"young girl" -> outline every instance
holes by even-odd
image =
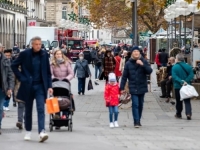
[[[113,73],[109,73],[108,77],[109,79],[109,81],[105,88],[104,97],[106,103],[106,107],[110,108],[109,109],[110,126],[110,128],[117,127],[119,127],[117,120],[118,120],[118,111],[119,97],[120,89],[119,91],[119,86],[116,79],[116,75]],[[113,118],[113,113],[114,115],[114,121]]]

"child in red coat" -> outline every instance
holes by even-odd
[[[117,127],[119,127],[117,120],[118,122],[118,115],[119,111],[118,113],[119,96],[120,92],[118,83],[117,82],[116,75],[114,73],[110,73],[108,77],[109,77],[109,83],[106,85],[104,94],[104,98],[106,103],[106,107],[110,108],[109,109],[110,126],[110,128]],[[114,121],[113,118],[113,113],[114,115]]]

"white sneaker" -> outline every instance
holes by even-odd
[[[6,107],[3,106],[3,110],[6,111]]]
[[[42,133],[41,131],[39,135],[40,139],[40,142],[43,142],[47,140],[48,139],[48,135],[43,129]]]
[[[116,122],[115,120],[114,125],[115,127],[119,127],[117,120]]]
[[[25,135],[24,140],[28,141],[31,140],[31,132],[29,131],[27,131]]]
[[[112,123],[110,123],[110,128],[114,128],[114,124]]]
[[[10,111],[10,110],[7,106],[5,109],[6,111]]]

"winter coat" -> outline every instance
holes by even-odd
[[[159,53],[157,53],[155,58],[155,62],[159,67],[161,64],[159,60]]]
[[[92,59],[96,58],[97,53],[96,49],[92,50],[91,50],[90,54],[91,54]]]
[[[142,57],[139,59],[143,62],[143,66],[140,65],[135,62],[137,61],[132,58],[130,58],[128,62],[126,64],[124,69],[120,86],[120,89],[123,90],[125,89],[125,85],[128,79],[129,82],[128,82],[130,93],[131,94],[143,94],[147,92],[148,92],[147,83],[147,75],[150,75],[152,73],[152,69],[146,60]]]
[[[106,104],[107,105],[108,103],[108,106],[118,106],[119,102],[119,96],[120,92],[119,90],[119,86],[118,84],[112,85],[108,83],[105,88],[104,97]]]
[[[32,86],[33,78],[33,62],[32,64],[33,50],[31,49],[27,49],[27,50],[20,52],[19,57],[16,58],[13,62],[11,66],[14,73],[17,78],[20,82],[21,83],[18,91],[17,98],[23,101],[25,101],[29,100],[29,98]],[[42,82],[44,89],[45,95],[44,93],[45,97],[45,101],[47,97],[47,92],[49,88],[52,88],[52,84],[51,73],[48,55],[46,51],[40,50],[40,55],[41,61],[40,66],[41,64],[41,74],[43,82]],[[21,66],[21,71],[19,71],[19,66]]]
[[[179,62],[175,64],[172,68],[172,75],[173,85],[175,89],[181,89],[182,85],[184,82],[184,81],[188,83],[189,84],[191,84],[191,81],[194,77],[194,75],[192,67],[184,62]],[[181,68],[183,67],[186,71],[186,72]],[[182,66],[182,67],[180,66],[181,64]]]
[[[114,71],[116,76],[119,77],[122,75],[121,70],[120,72],[120,67],[121,57],[120,56],[116,56],[115,59],[115,70]]]
[[[51,69],[52,79],[56,78],[57,79],[61,80],[66,79],[69,81],[73,79],[74,75],[74,73],[72,69],[71,64],[68,62],[66,62],[61,64],[58,66],[53,66],[55,65],[51,64]]]
[[[88,74],[91,75],[91,73],[88,65],[88,61],[84,59],[81,61],[79,58],[76,62],[74,69],[74,73],[75,75],[77,71],[77,77],[80,78],[86,78],[85,73],[86,75],[86,70]]]
[[[164,52],[160,52],[162,53],[159,53],[159,62],[162,64],[167,64],[168,63],[168,59],[169,57],[168,53]]]

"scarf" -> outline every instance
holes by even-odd
[[[63,63],[64,63],[64,59],[57,59],[56,61],[57,65],[59,65]]]

